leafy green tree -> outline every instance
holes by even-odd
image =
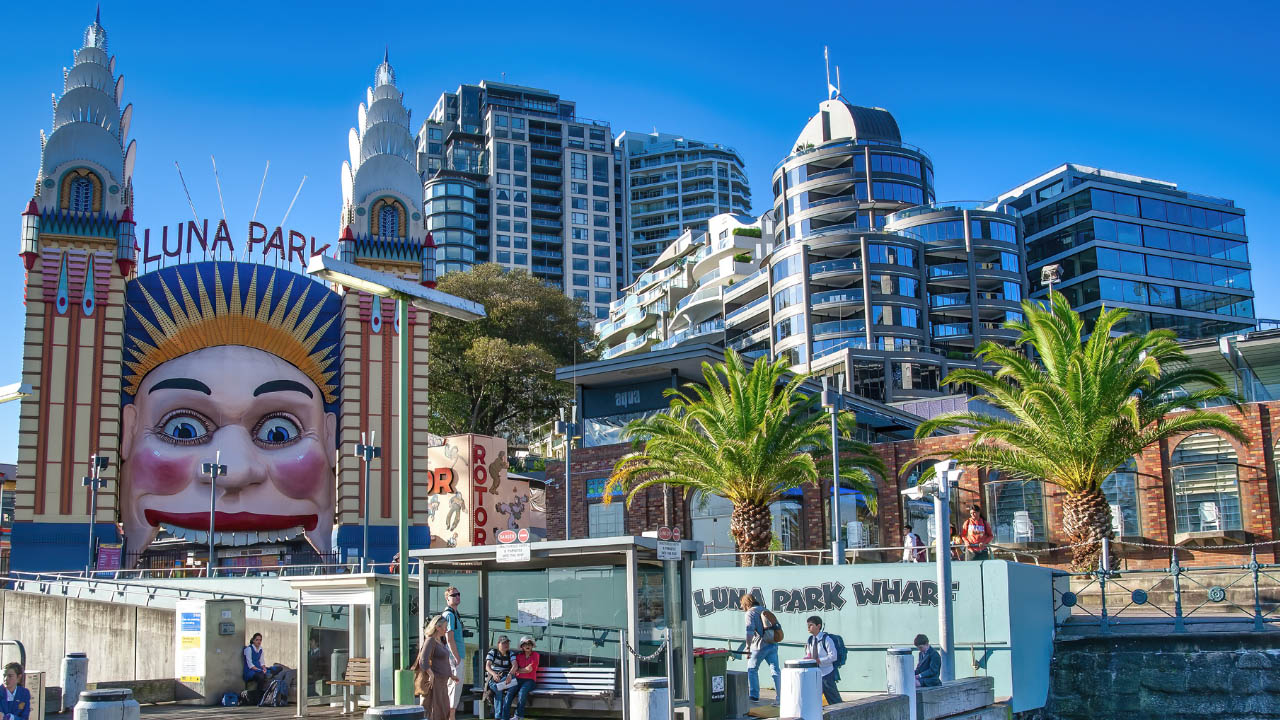
[[[721,495],[733,504],[729,531],[740,553],[768,551],[772,538],[770,506],[783,492],[819,479],[822,467],[829,467],[831,439],[829,417],[819,406],[820,397],[799,391],[806,375],[788,377],[785,359],[771,364],[761,357],[749,368],[737,353],[728,349],[724,363],[702,365],[704,384],[691,383],[665,392],[671,399],[668,411],[629,423],[623,434],[634,443],[635,451],[617,461],[605,493],[606,503],[614,490],[626,489],[628,505],[645,488],[660,484],[680,489],[685,494],[693,492]],[[869,472],[885,477],[886,467],[868,444],[853,439],[857,423],[852,413],[844,412],[838,416],[841,481],[863,492],[874,512],[876,485]],[[742,564],[764,564],[764,556],[746,555]]]
[[[1005,418],[969,411],[940,415],[919,426],[916,437],[925,437],[942,428],[955,427],[974,432],[969,446],[942,454],[963,465],[995,470],[1012,479],[1043,480],[1065,490],[1063,529],[1073,545],[1072,566],[1083,571],[1097,567],[1103,538],[1112,536],[1110,507],[1101,488],[1104,479],[1127,460],[1159,441],[1187,433],[1206,431],[1225,433],[1245,443],[1246,437],[1236,422],[1222,413],[1199,409],[1202,403],[1237,399],[1221,377],[1211,371],[1191,366],[1171,330],[1113,336],[1113,330],[1128,313],[1122,309],[1103,310],[1087,338],[1085,322],[1062,294],[1053,294],[1049,309],[1032,302],[1023,302],[1024,321],[1007,324],[1020,333],[1014,348],[985,342],[978,351],[979,358],[998,367],[994,372],[963,368],[950,373],[944,383],[955,385],[970,384],[984,393],[984,400],[1013,417]],[[1029,359],[1017,346],[1031,346],[1037,360]]]
[[[439,290],[484,304],[487,317],[472,324],[434,314],[430,333],[429,386],[433,431],[448,433],[473,433],[489,435],[526,436],[535,426],[550,419],[571,400],[571,386],[553,379],[556,367],[595,358],[586,348],[593,339],[590,316],[581,302],[521,270],[507,270],[496,264],[482,264],[464,272],[447,273],[439,279]]]

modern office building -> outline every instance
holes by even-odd
[[[1024,221],[1029,281],[1033,297],[1044,297],[1049,290],[1039,282],[1043,266],[1060,265],[1060,279],[1053,289],[1066,295],[1075,308],[1094,318],[1102,306],[1130,308],[1123,330],[1138,332],[1159,328],[1171,328],[1183,339],[1210,337],[1249,328],[1255,325],[1244,211],[1230,200],[1185,192],[1173,183],[1067,163],[1005,193],[998,199],[1020,210]]]
[[[998,203],[935,203],[932,163],[925,151],[902,141],[895,119],[884,109],[859,107],[836,98],[823,102],[794,143],[795,152],[780,162],[773,176],[774,204],[758,221],[721,215],[711,219],[706,237],[688,233],[666,250],[615,305],[611,322],[599,325],[607,357],[669,346],[695,338],[714,341],[750,356],[784,357],[793,368],[832,377],[840,387],[877,401],[894,402],[942,395],[941,380],[953,367],[974,365],[973,351],[983,340],[1012,340],[1003,323],[1018,316],[1025,280],[1018,211]],[[668,329],[663,329],[663,312],[669,313]]]
[[[742,158],[734,149],[720,144],[703,142],[668,133],[623,131],[614,144],[619,151],[625,187],[628,193],[625,217],[625,232],[628,246],[627,283],[652,266],[660,254],[687,229],[696,236],[707,231],[709,218],[723,213],[748,214],[751,210],[751,200]]]
[[[547,90],[487,81],[442,94],[417,135],[417,163],[425,183],[425,217],[437,245],[438,273],[465,269],[476,263],[495,262],[510,268],[520,268],[586,302],[596,319],[605,318],[619,286],[620,238],[613,139],[609,123],[578,116],[575,103]]]

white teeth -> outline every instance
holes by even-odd
[[[292,539],[304,532],[304,528],[300,525],[281,530],[220,532],[214,532],[214,544],[221,546],[248,546],[261,543],[274,542]],[[160,527],[176,539],[203,544],[208,544],[209,532],[182,528],[165,523]]]

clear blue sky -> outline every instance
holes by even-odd
[[[1280,46],[1280,4],[1263,2],[1210,6],[1203,2],[937,3],[805,2],[510,3],[448,3],[104,2],[101,16],[135,110],[131,134],[140,143],[134,179],[140,227],[175,223],[191,216],[173,165],[180,161],[200,216],[220,216],[209,156],[217,157],[231,227],[239,234],[252,212],[265,162],[272,161],[259,219],[278,224],[302,176],[309,177],[287,224],[319,238],[336,236],[340,200],[339,167],[347,152],[346,136],[386,43],[417,128],[442,91],[485,78],[547,88],[577,102],[580,115],[609,121],[616,131],[658,129],[735,146],[745,157],[757,213],[771,204],[769,177],[824,94],[822,46],[829,45],[849,101],[890,109],[908,142],[924,147],[934,157],[938,199],[985,199],[1068,160],[1173,181],[1186,189],[1231,198],[1247,210],[1259,316],[1280,316],[1280,294],[1269,280],[1276,272],[1280,198],[1275,47]],[[0,289],[10,310],[0,316],[9,351],[0,356],[0,383],[17,380],[20,367],[22,269],[17,254],[18,217],[31,193],[39,157],[38,131],[50,123],[49,93],[61,90],[61,75],[95,10],[92,1],[5,4],[0,13],[7,110],[0,119],[9,150],[0,181],[0,207],[11,211],[10,261],[0,263]],[[15,459],[17,403],[0,407],[0,462]]]

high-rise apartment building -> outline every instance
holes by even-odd
[[[662,252],[614,306],[610,321],[596,326],[609,358],[693,341],[721,343],[748,356],[784,357],[792,368],[832,377],[841,388],[885,403],[942,395],[941,379],[954,367],[974,367],[974,349],[984,340],[1011,341],[1015,334],[1002,326],[1019,316],[1025,279],[1018,211],[998,203],[937,203],[934,199],[932,161],[924,151],[902,141],[895,119],[884,109],[860,107],[835,98],[821,104],[773,175],[774,207],[756,221],[725,215],[712,218],[709,233],[688,233]]]
[[[437,273],[466,269],[475,263],[496,262],[506,267],[522,269],[584,301],[596,318],[604,318],[619,286],[620,234],[613,137],[608,123],[578,116],[575,103],[547,90],[487,81],[442,94],[417,135],[418,164],[425,181],[425,215],[437,247]]]
[[[1034,297],[1044,297],[1049,290],[1039,282],[1043,266],[1060,265],[1060,279],[1053,289],[1066,295],[1073,306],[1087,317],[1096,317],[1102,306],[1131,309],[1121,330],[1139,332],[1160,328],[1172,329],[1183,339],[1210,337],[1254,326],[1255,322],[1244,212],[1230,200],[1185,192],[1172,183],[1067,163],[1003,194],[999,199],[1021,211],[1025,227],[1028,276]]]
[[[650,267],[664,250],[687,229],[696,237],[708,231],[708,219],[721,213],[746,214],[751,211],[751,200],[742,158],[734,149],[720,144],[703,142],[668,133],[623,131],[616,140],[623,172],[623,185],[628,193],[625,220],[626,241],[628,245],[627,284]]]

